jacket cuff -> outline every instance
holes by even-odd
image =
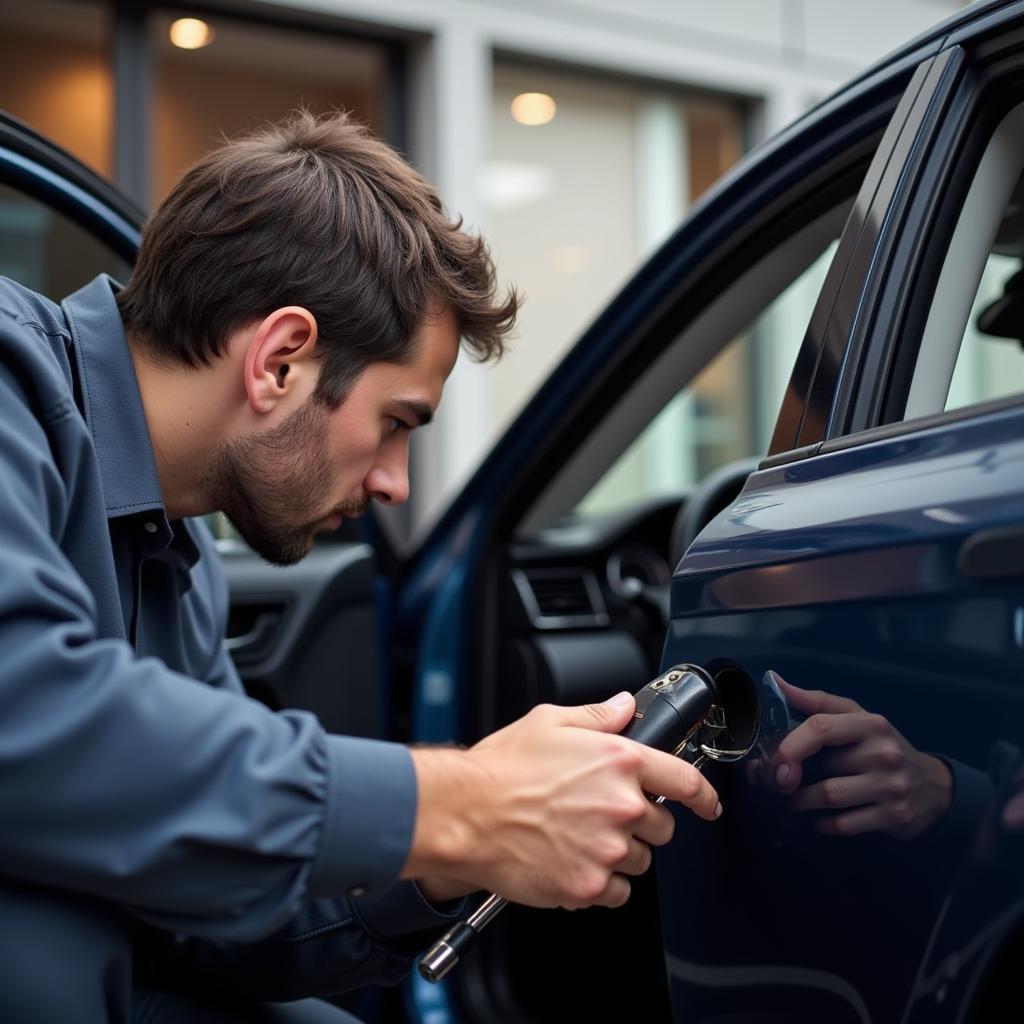
[[[403,745],[376,740],[327,735],[327,790],[323,831],[310,876],[309,896],[373,896],[392,886],[407,861],[411,847],[416,814],[417,794],[415,771],[410,753]]]
[[[994,787],[989,775],[944,755],[932,754],[947,766],[953,778],[953,788],[951,804],[945,816],[934,829],[925,834],[937,849],[948,850],[957,857],[961,856],[989,812],[994,796]]]
[[[414,881],[402,881],[385,893],[351,900],[349,906],[368,933],[378,940],[387,941],[401,938],[408,934],[436,928],[456,922],[467,913],[468,899],[464,898],[449,901],[441,905],[435,905],[428,901]]]

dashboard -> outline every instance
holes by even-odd
[[[507,722],[537,703],[576,704],[603,700],[622,689],[637,690],[658,671],[668,620],[672,535],[685,501],[683,494],[650,500],[620,513],[566,519],[533,536],[518,539],[507,548],[501,576],[501,650],[498,719]]]

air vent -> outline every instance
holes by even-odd
[[[589,569],[550,569],[514,570],[513,579],[531,621],[538,629],[552,629],[605,626],[609,622],[601,592],[594,575]]]

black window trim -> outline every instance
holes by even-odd
[[[864,311],[871,309],[873,275],[878,271],[880,243],[887,228],[886,213],[903,182],[906,168],[931,132],[956,73],[954,58],[940,54],[920,61],[891,118],[856,201],[797,358],[784,406],[764,465],[777,465],[813,456],[844,416],[845,403],[855,390],[849,381],[858,379],[863,347]],[[805,395],[802,406],[797,410],[793,399]]]
[[[821,453],[995,413],[1024,403],[1024,392],[911,419],[904,419],[904,411],[917,359],[918,349],[938,278],[966,194],[995,127],[1010,108],[1024,102],[1024,25],[1006,32],[1004,19],[979,40],[961,35],[940,57],[960,70],[946,79],[940,119],[932,123],[932,137],[919,155],[916,174],[909,174],[900,185],[904,204],[886,211],[890,238],[902,237],[888,265],[905,268],[899,276],[877,270],[878,296],[872,309],[873,321],[864,337],[858,381],[849,394],[844,418],[837,418],[820,449]],[[1008,89],[1005,80],[1011,74],[1020,80]],[[905,226],[916,222],[921,228],[907,232]]]
[[[917,67],[895,106],[861,184],[814,308],[797,355],[769,447],[768,458],[773,460],[810,446],[807,441],[801,441],[809,409],[815,404],[815,393],[821,391],[822,382],[819,371],[829,325],[834,314],[837,302],[847,282],[849,269],[859,241],[864,232],[872,202],[924,78],[926,61]]]
[[[954,99],[966,65],[965,50],[954,45],[933,58],[925,81],[887,174],[887,181],[878,193],[870,216],[877,229],[869,250],[865,252],[865,275],[858,295],[847,295],[848,306],[839,323],[834,323],[846,345],[836,368],[832,401],[824,423],[822,439],[826,440],[876,425],[878,394],[870,386],[861,388],[861,381],[877,380],[879,368],[892,362],[892,331],[886,329],[898,314],[893,303],[904,303],[911,297],[905,292],[893,295],[893,268],[907,265],[906,247],[915,237],[899,230],[899,225],[907,222],[922,192],[934,193],[931,176],[936,169],[932,159],[939,129]]]

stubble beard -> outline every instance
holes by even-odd
[[[327,408],[311,398],[274,429],[223,443],[213,457],[209,486],[217,507],[225,514],[248,545],[267,562],[280,566],[295,564],[311,551],[319,527],[332,510],[352,517],[366,510],[366,501],[352,500],[332,509],[329,505],[332,484],[327,451]]]

